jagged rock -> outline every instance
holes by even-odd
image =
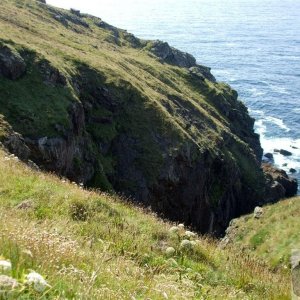
[[[298,171],[296,169],[292,168],[290,168],[289,171],[291,173],[296,173]]]
[[[278,152],[281,154],[285,156],[290,156],[293,154],[291,152],[283,149],[282,149]]]
[[[300,295],[300,284],[299,280],[300,272],[300,251],[295,249],[292,250],[291,259],[291,266],[292,270],[291,274],[292,284],[292,299],[299,299]]]
[[[293,294],[293,298],[291,299],[299,299],[300,297],[300,285],[299,281],[300,273],[300,263],[297,267],[293,268],[292,273],[292,281],[293,285],[292,288]]]
[[[13,153],[19,158],[23,160],[27,160],[30,154],[30,150],[26,144],[22,136],[19,134],[15,132],[10,132],[12,133],[8,135],[3,142],[4,146],[12,153]]]
[[[86,145],[90,144],[91,142],[88,137],[84,135],[85,118],[83,108],[80,103],[75,103],[69,108],[70,118],[73,124],[72,130],[67,132],[67,136],[47,137],[48,136],[33,138],[26,137],[25,142],[31,151],[30,158],[39,166],[43,169],[55,172],[77,182],[83,182],[85,183],[92,179],[95,173],[95,167],[97,166],[97,162],[95,156]]]
[[[237,230],[238,230],[237,219],[232,219],[229,224],[226,230],[225,231],[225,236],[221,239],[219,243],[219,247],[222,249],[226,248],[228,244],[229,245],[235,239]]]
[[[156,41],[152,43],[150,51],[160,58],[168,63],[176,65],[182,67],[190,68],[196,65],[196,59],[191,55],[187,53],[183,52],[180,51],[172,47],[170,47],[168,43],[157,40],[158,41]]]
[[[274,157],[272,153],[267,153],[263,155],[270,160],[274,160]]]
[[[80,10],[77,10],[72,8],[71,7],[70,12],[75,15],[80,17],[81,15]]]
[[[10,152],[14,154],[19,158],[26,161],[28,158],[30,154],[30,150],[28,146],[26,144],[21,134],[15,132],[10,125],[5,121],[1,115],[0,116],[0,125],[1,129],[6,133],[2,136],[1,141],[4,147]]]
[[[66,12],[68,11],[63,12],[55,7],[47,6],[48,11],[50,12],[53,18],[60,22],[65,26],[71,25],[72,23],[76,25],[82,26],[86,28],[89,28],[89,24],[82,18],[80,12],[79,13]],[[70,28],[74,30],[76,29],[72,28]]]
[[[190,67],[189,70],[192,74],[198,77],[199,79],[204,80],[205,78],[211,81],[216,82],[216,81],[215,77],[211,74],[211,68],[205,67],[206,66],[197,65],[196,66]]]
[[[253,215],[255,219],[256,218],[258,219],[262,216],[263,212],[263,208],[258,206],[256,207],[255,207]]]
[[[27,163],[28,166],[32,169],[36,171],[40,171],[40,169],[38,165],[32,161],[30,160],[28,160]]]
[[[276,183],[274,186],[274,182],[278,182],[283,187],[285,191],[284,195],[285,197],[289,197],[293,196],[297,194],[298,184],[296,179],[289,177],[285,171],[277,168],[269,164],[262,164],[263,170],[268,180],[267,182],[268,182],[267,186],[269,186],[269,190],[267,193],[267,194],[266,198],[274,202],[280,199],[275,199],[271,200],[271,195],[270,197],[270,191],[273,196],[277,194],[279,195],[281,194],[280,189]],[[276,189],[276,193],[275,194],[274,189]]]
[[[52,17],[61,23],[65,26],[67,27],[68,26],[68,22],[67,21],[63,16],[59,15],[55,15]]]
[[[33,208],[33,204],[32,200],[26,200],[22,202],[16,206],[17,209],[22,210],[28,210]]]
[[[271,185],[270,187],[270,191],[269,193],[272,200],[270,201],[272,202],[276,201],[285,197],[286,191],[284,187],[278,181],[274,181]]]
[[[298,249],[293,249],[291,255],[291,265],[292,269],[300,265],[300,250]]]
[[[59,70],[52,66],[45,60],[44,60],[39,63],[39,68],[42,75],[45,83],[49,85],[60,85],[65,86],[67,83],[66,77],[62,75]]]
[[[12,80],[15,80],[23,76],[26,71],[26,65],[24,60],[19,54],[19,53],[9,46],[0,44],[0,75]]]
[[[123,35],[124,39],[130,43],[132,47],[136,48],[141,46],[141,40],[137,38],[132,34],[130,33],[124,32]]]
[[[158,57],[164,62],[175,65],[181,67],[189,68],[189,70],[193,75],[198,77],[201,80],[207,79],[214,82],[216,81],[215,77],[211,73],[210,68],[200,65],[196,64],[196,59],[190,54],[179,50],[170,46],[167,42],[163,42],[158,40],[157,41],[151,42],[151,46],[150,51]]]
[[[46,4],[46,0],[36,0],[36,1],[41,3]]]

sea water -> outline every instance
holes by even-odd
[[[125,29],[141,38],[150,39],[158,39],[166,41],[173,46],[194,55],[199,63],[210,67],[217,80],[227,82],[238,91],[240,99],[248,106],[250,114],[256,119],[255,130],[261,135],[261,143],[265,153],[269,152],[273,153],[275,148],[289,150],[293,155],[288,157],[274,152],[274,163],[288,172],[292,167],[298,171],[294,175],[300,182],[300,0],[159,0],[101,0],[97,1],[89,0],[84,1],[68,0],[64,1],[48,0],[48,3],[69,6],[75,6],[85,12],[93,14],[118,27]]]

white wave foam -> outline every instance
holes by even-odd
[[[292,109],[293,113],[294,112],[300,113],[300,108],[296,108]]]
[[[261,110],[256,110],[249,108],[248,109],[249,113],[251,114],[260,115],[258,116],[263,116],[266,114]]]
[[[267,131],[267,127],[266,123],[270,123],[275,125],[282,129],[286,132],[290,132],[290,128],[284,124],[283,120],[270,116],[268,116],[264,117],[264,113],[260,111],[255,111],[253,110],[249,112],[251,113],[255,113],[259,115],[260,115],[261,118],[256,120],[255,125],[255,130],[261,137],[261,139],[265,139],[265,135]]]
[[[256,121],[255,124],[255,130],[262,138],[265,135],[266,131],[266,125],[264,125],[263,119],[260,119]]]
[[[288,172],[290,168],[293,168],[300,172],[300,139],[284,138],[265,138],[262,134],[261,139],[261,143],[263,150],[264,148],[264,153],[273,153],[275,166],[276,165]],[[285,156],[278,153],[274,152],[274,149],[283,149],[288,151],[292,153],[292,156]]]
[[[265,119],[267,122],[272,123],[276,125],[287,132],[291,131],[289,130],[291,129],[287,127],[284,123],[282,119],[276,118],[271,116],[267,116],[266,118],[265,116]]]
[[[256,97],[260,96],[265,95],[265,92],[260,91],[256,88],[252,88],[248,90],[251,94],[252,97]]]
[[[290,94],[286,89],[285,87],[281,87],[276,85],[270,85],[271,90],[272,90],[277,93],[282,94],[284,94],[289,95]]]

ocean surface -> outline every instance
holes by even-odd
[[[256,119],[255,128],[256,132],[260,134],[262,146],[265,152],[272,152],[275,148],[289,150],[293,155],[288,157],[274,153],[274,163],[288,172],[292,167],[298,171],[294,175],[300,181],[300,0],[163,0],[101,0],[97,1],[89,0],[84,1],[68,0],[47,0],[48,3],[68,8],[71,6],[100,17],[107,22],[115,26],[125,29],[141,38],[150,39],[160,39],[179,49],[193,54],[199,63],[210,67],[217,80],[227,82],[238,91],[240,99],[248,106],[250,114]]]

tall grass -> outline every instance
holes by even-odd
[[[19,299],[178,299],[288,299],[289,291],[288,277],[284,273],[272,271],[258,260],[246,256],[236,249],[220,250],[216,240],[202,236],[186,237],[184,228],[176,234],[169,231],[173,224],[159,219],[155,215],[125,203],[117,197],[93,191],[87,191],[69,182],[48,174],[36,172],[1,151],[0,156],[0,192],[1,196],[0,217],[0,255],[5,258],[11,260],[13,267],[11,276],[21,281],[28,270],[34,270],[45,276],[51,287],[42,294],[27,289],[19,291]],[[192,248],[183,249],[180,245],[182,240],[188,238],[195,242]],[[168,247],[173,247],[176,251],[171,257],[165,252]],[[25,200],[28,205],[20,206]]]

